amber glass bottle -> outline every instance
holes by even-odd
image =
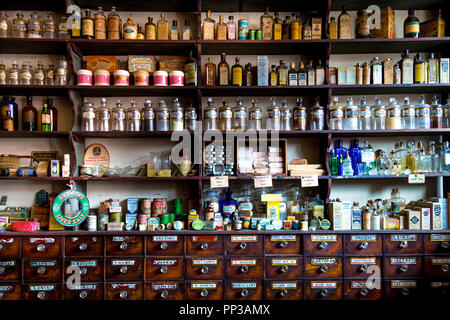
[[[221,55],[221,60],[218,66],[218,80],[219,78],[218,84],[221,85],[229,85],[229,66],[226,61],[226,55],[227,54],[223,53]]]
[[[25,131],[36,131],[37,129],[37,112],[36,108],[32,105],[32,98],[31,96],[27,96],[27,104],[22,110],[22,130]]]
[[[232,75],[232,85],[238,86],[242,86],[243,84],[243,76],[244,72],[243,68],[240,64],[240,60],[239,57],[236,57],[235,65],[233,66],[231,71]]]

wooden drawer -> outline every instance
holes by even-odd
[[[111,236],[106,238],[106,254],[109,255],[143,255],[144,251],[143,250],[143,238],[140,236]]]
[[[71,237],[65,237],[65,256],[103,256],[103,237],[93,236],[75,236]]]
[[[397,256],[393,257],[384,257],[384,277],[418,277],[422,275],[422,257],[414,256]]]
[[[325,257],[319,256],[317,257],[305,257],[305,274],[306,278],[328,279],[333,278],[338,278],[342,277],[342,257]]]
[[[365,256],[356,256],[352,257],[344,257],[344,274],[346,278],[367,278],[374,273],[374,270],[381,276],[380,272],[382,267],[381,261],[381,257]]]
[[[301,235],[265,235],[265,254],[300,254],[301,252],[300,248],[301,242]]]
[[[141,300],[144,298],[143,285],[141,282],[107,282],[105,285],[105,300]]]
[[[450,252],[450,234],[428,234],[426,235],[425,236],[425,250],[427,254],[449,254]]]
[[[106,258],[106,279],[113,280],[138,280],[142,278],[143,274],[143,258],[126,258],[119,257],[115,258]]]
[[[278,256],[274,257],[266,257],[266,278],[271,279],[297,279],[303,277],[303,258],[299,256]]]
[[[216,235],[194,235],[192,236],[187,236],[187,243],[186,247],[187,255],[223,255],[223,237]]]
[[[263,292],[263,288],[262,281],[249,281],[231,280],[227,280],[225,283],[224,299],[229,300],[262,300]]]
[[[312,255],[337,255],[342,253],[342,235],[332,234],[312,234],[305,236],[305,247],[304,245],[305,254]]]
[[[343,296],[342,287],[342,280],[323,280],[319,281],[305,281],[305,300],[341,300]]]
[[[380,300],[382,297],[382,292],[381,288],[377,289],[375,285],[368,285],[366,279],[364,280],[346,280],[344,284],[344,298],[347,300]],[[381,286],[381,282],[380,285]]]
[[[24,300],[39,300],[43,301],[48,300],[61,300],[62,296],[61,285],[54,283],[36,283],[32,284],[27,284],[22,287],[22,295]]]
[[[399,278],[395,280],[385,280],[384,285],[384,297],[387,299],[413,298],[419,297],[421,293],[421,283],[417,280],[404,279],[400,280]]]
[[[3,258],[17,258],[21,256],[20,253],[20,238],[18,237],[6,237],[2,236],[4,237],[0,237],[0,256]]]
[[[147,255],[184,255],[184,239],[182,235],[154,235],[146,237],[147,245]]]
[[[21,273],[21,260],[9,259],[1,259],[0,262],[0,281],[9,281],[20,280]]]
[[[382,254],[382,236],[374,234],[369,235],[359,234],[352,235],[344,235],[344,250],[346,254],[361,255],[375,255]]]
[[[64,299],[67,300],[103,300],[103,287],[104,287],[103,283],[88,283],[82,282],[79,286],[73,286],[70,290],[66,285],[64,293]]]
[[[62,267],[60,259],[24,259],[23,263],[24,265],[24,280],[29,281],[61,281]]]
[[[442,278],[450,278],[450,256],[434,256],[430,257],[426,256],[428,257],[424,257],[425,269],[425,275],[429,277]]]
[[[225,237],[225,248],[226,254],[231,255],[257,255],[255,256],[263,255],[263,237],[258,235],[231,235]]]
[[[199,280],[195,281],[186,281],[186,296],[187,300],[223,300],[223,281],[221,280],[208,281],[204,280]]]
[[[418,234],[389,234],[384,236],[384,240],[385,252],[389,254],[421,254],[423,250],[423,242],[422,235]]]
[[[47,258],[52,257],[61,257],[61,237],[23,237],[23,257],[43,257]]]
[[[103,281],[104,266],[103,262],[103,258],[91,259],[65,259],[64,269],[65,271],[65,279],[66,279],[76,272],[77,268],[79,268],[80,275],[81,281]]]
[[[256,279],[263,278],[264,274],[264,259],[261,257],[236,257],[230,258],[229,256],[226,260],[225,272],[226,278],[231,279]]]
[[[427,295],[431,297],[440,298],[446,298],[450,297],[450,282],[448,279],[444,281],[440,280],[432,280],[428,281],[427,288]]]
[[[0,283],[0,301],[3,300],[20,300],[21,298],[21,285],[18,283]]]
[[[303,300],[303,281],[295,280],[293,281],[287,280],[283,281],[265,281],[265,298],[268,300]]]
[[[224,267],[223,266],[223,256],[215,257],[192,257],[186,258],[186,279],[222,279]]]
[[[184,281],[154,281],[145,284],[146,300],[185,300],[185,286]]]
[[[163,257],[157,257],[147,258],[146,269],[146,280],[180,280],[184,279],[184,257],[176,256],[178,257],[161,256]]]

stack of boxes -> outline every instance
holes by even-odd
[[[213,176],[234,175],[234,161],[226,158],[226,154],[233,155],[233,146],[218,146],[212,143],[205,147],[204,155],[205,165],[205,175],[209,176]]]
[[[282,153],[282,149],[275,147],[268,147],[268,153],[262,152],[254,152],[252,148],[242,147],[238,149],[238,162],[237,160],[239,174],[271,175],[281,175],[285,173],[284,166],[284,157]]]

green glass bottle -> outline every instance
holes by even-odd
[[[338,171],[339,163],[338,157],[335,154],[335,152],[333,148],[329,157],[329,167],[331,175],[336,176],[338,175]]]
[[[51,131],[51,119],[50,112],[49,112],[47,104],[44,104],[43,111],[42,109],[41,116],[41,131],[43,131],[47,132]]]

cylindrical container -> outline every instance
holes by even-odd
[[[248,20],[244,19],[240,19],[238,22],[238,40],[246,40],[248,39],[249,31],[249,25]]]
[[[402,123],[402,129],[415,129],[415,110],[414,106],[409,103],[409,97],[405,97],[405,100],[404,98],[405,103],[402,107],[401,111]]]
[[[155,112],[153,108],[150,100],[146,100],[144,104],[144,107],[141,112],[142,113],[143,125],[143,131],[154,131],[155,129]]]
[[[275,100],[273,100],[273,102],[271,106],[267,107],[267,111],[266,128],[268,130],[280,130],[281,126],[280,117],[281,119],[281,112],[279,107],[275,104]]]
[[[292,111],[286,106],[282,106],[280,113],[280,118],[281,130],[285,130],[288,131],[292,130],[291,122],[292,120]]]
[[[131,102],[131,107],[127,109],[127,114],[126,112],[127,121],[126,119],[127,125],[127,131],[140,131],[141,129],[141,114],[140,109],[136,107],[136,103],[134,99]]]
[[[242,230],[242,221],[240,220],[235,220],[234,223],[234,229],[237,230]]]
[[[258,29],[257,31],[256,29],[256,40],[262,40],[262,31]]]
[[[170,111],[170,130],[173,131],[180,131],[184,130],[184,108],[182,108],[178,98],[175,98],[174,104],[173,105]]]
[[[171,71],[169,74],[170,86],[184,86],[184,72],[180,71]]]
[[[168,73],[165,71],[163,71],[159,70],[161,71],[156,71],[153,73],[154,85],[155,86],[168,86]]]
[[[95,111],[96,115],[96,130],[99,131],[110,131],[110,127],[109,124],[111,116],[111,113],[108,107],[100,107]]]
[[[169,121],[169,110],[166,105],[164,101],[160,101],[158,108],[156,110],[156,130],[159,131],[168,131],[170,130]]]
[[[353,99],[349,96],[347,107],[346,105],[343,109],[344,114],[343,123],[343,130],[358,130],[358,108],[357,106],[353,104]]]
[[[401,109],[400,108],[396,103],[395,99],[391,98],[391,102],[386,111],[387,116],[386,121],[386,129],[389,130],[402,129]]]
[[[121,212],[116,212],[118,213],[111,213],[110,216],[109,222],[115,223],[119,223],[122,222],[122,216]]]
[[[307,116],[306,107],[302,106],[295,106],[293,112],[293,126],[294,130],[301,130],[303,131],[307,129]]]
[[[91,86],[92,84],[92,79],[93,73],[89,70],[85,69],[81,69],[77,71],[77,85],[82,86]]]
[[[154,199],[152,203],[152,217],[157,217],[161,214],[163,213],[163,203],[162,199]]]
[[[125,110],[119,100],[118,102],[117,100],[116,107],[112,109],[112,131],[125,131],[126,127],[125,123],[126,119],[126,114]]]
[[[100,231],[104,231],[106,230],[109,219],[109,218],[108,214],[99,214],[97,220],[97,229]]]
[[[324,111],[322,106],[318,105],[312,107],[310,111],[311,117],[310,126],[310,130],[316,130],[320,131],[324,129],[324,122],[325,124],[324,117]]]
[[[138,223],[141,224],[147,225],[147,221],[150,216],[149,214],[139,214],[138,217]]]
[[[299,221],[297,220],[293,220],[292,223],[292,229],[295,230],[299,230]]]
[[[94,85],[97,86],[109,86],[110,84],[110,73],[106,70],[96,70],[94,73]]]
[[[173,209],[174,214],[182,214],[182,199],[175,199],[172,201]]]
[[[151,199],[146,198],[148,199],[143,199],[142,202],[142,214],[151,214]]]
[[[169,217],[170,216],[166,213],[163,213],[159,215],[160,219],[160,224],[165,225],[170,222]]]
[[[205,130],[217,130],[218,128],[218,115],[217,108],[212,105],[212,100],[210,97],[208,100],[208,105],[205,109],[204,114],[204,120]]]
[[[255,40],[256,32],[253,28],[252,30],[249,30],[249,40]]]
[[[88,231],[97,231],[97,215],[95,214],[89,214],[87,218],[87,227]]]
[[[335,106],[337,107],[332,107],[329,112],[329,129],[332,130],[342,130],[343,128],[343,114],[344,116],[343,110],[341,106]]]
[[[308,220],[301,220],[300,223],[300,230],[303,231],[308,231]]]
[[[149,84],[149,74],[147,71],[143,70],[139,70],[135,72],[134,73],[134,85],[137,86],[148,86]]]
[[[96,118],[95,112],[95,108],[94,108],[92,103],[90,102],[85,101],[82,110],[81,127],[82,131],[95,131],[95,116]]]
[[[219,129],[222,130],[232,130],[232,108],[225,104],[223,106],[219,108]]]
[[[381,217],[382,216],[373,214],[371,218],[371,230],[380,230],[381,228]]]
[[[170,213],[168,214],[169,218],[169,223],[172,223],[173,224],[176,218],[176,214],[174,213]]]
[[[190,131],[194,131],[196,128],[196,123],[198,115],[196,110],[195,107],[191,106],[189,107],[187,107],[185,111],[185,129]]]
[[[129,84],[129,72],[125,70],[118,70],[114,71],[114,85],[117,86],[128,86]]]
[[[370,211],[367,211],[363,213],[362,221],[363,223],[363,230],[371,230],[371,216],[372,216]]]

